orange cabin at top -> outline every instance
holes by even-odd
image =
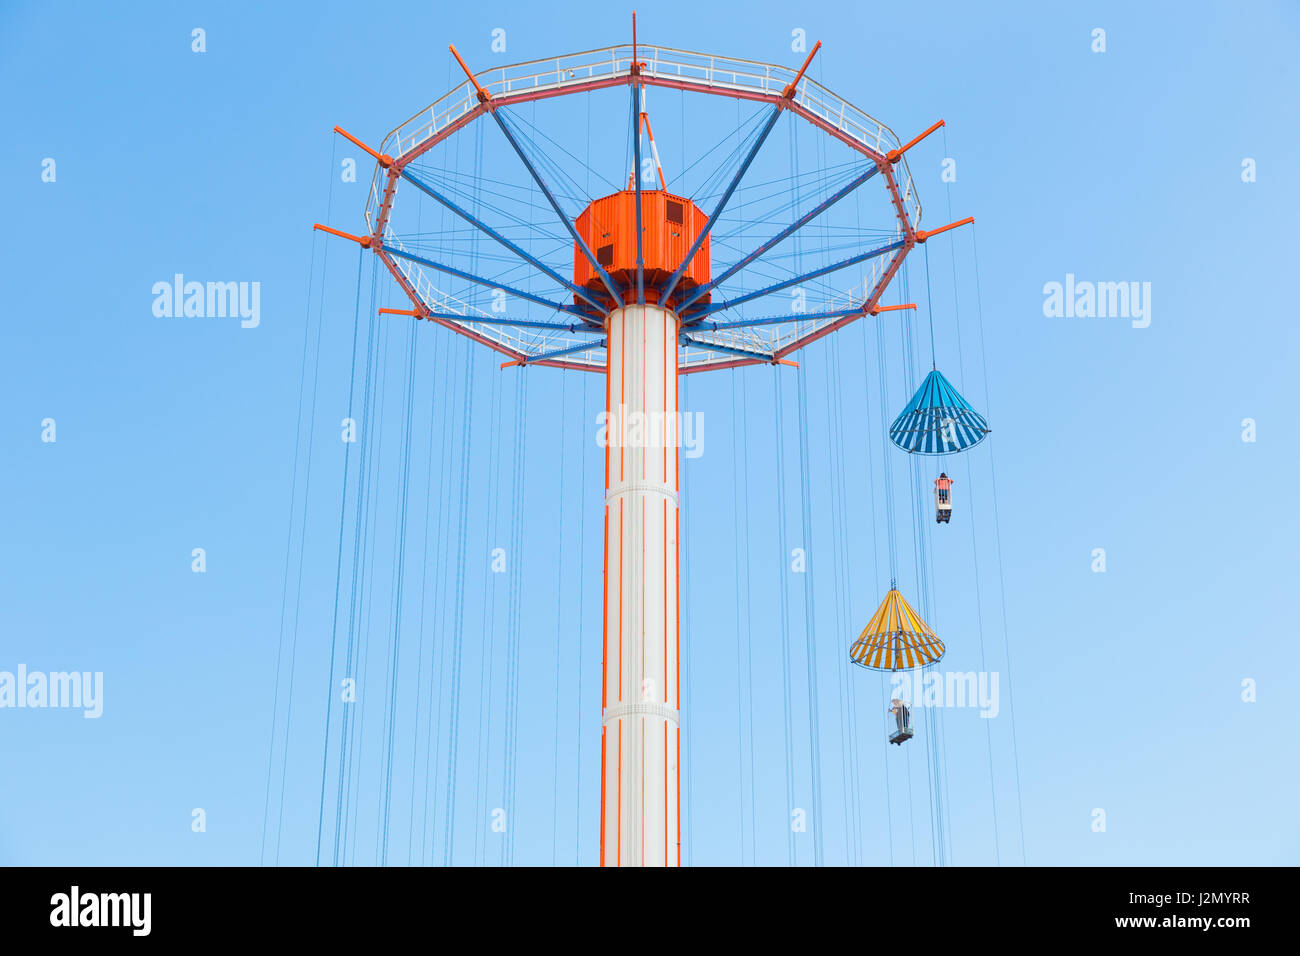
[[[658,293],[681,263],[707,220],[707,216],[688,199],[659,190],[643,190],[641,195],[644,273],[647,302],[657,302]],[[578,217],[575,224],[577,231],[627,299],[628,290],[635,296],[636,278],[636,194],[634,190],[625,190],[594,200]],[[706,237],[666,303],[671,308],[693,289],[710,281],[710,237]],[[575,242],[574,282],[608,303],[608,292],[586,257]],[[696,304],[706,304],[711,297],[706,294]],[[575,304],[584,304],[575,297]]]

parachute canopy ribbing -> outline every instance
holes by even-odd
[[[890,671],[908,670],[937,662],[945,653],[945,645],[907,602],[896,588],[891,589],[849,652],[853,662],[870,669]]]
[[[989,431],[986,420],[972,408],[939,371],[934,370],[925,379],[907,406],[890,427],[890,439],[899,447],[911,453],[938,455],[960,452],[981,442]]]

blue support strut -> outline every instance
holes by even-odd
[[[693,314],[690,319],[698,319],[705,315],[730,308],[751,300],[857,264],[880,256],[906,245],[907,239],[900,239],[885,246],[848,258],[813,271],[769,286],[724,302],[710,305]]]
[[[444,312],[429,312],[428,318],[450,321],[459,323],[470,322],[487,325],[499,325],[515,327],[540,329],[575,333],[604,334],[604,330],[600,327],[580,322],[565,324],[531,320],[492,317]]]
[[[531,356],[521,356],[518,364],[523,365],[530,364],[569,354],[606,346],[608,340],[602,339],[595,342],[583,342],[578,345],[541,353]]]
[[[659,305],[664,306],[715,223],[725,208],[732,194],[737,187],[780,115],[784,104],[774,106],[771,115],[712,213],[681,263],[671,277],[659,298]]]
[[[680,335],[679,343],[718,352],[770,363],[774,361],[773,355],[740,349],[695,339],[686,335]]]
[[[545,274],[601,312],[605,311],[601,304],[584,289],[574,284],[559,273],[483,222],[453,201],[410,173],[407,169],[403,168],[398,171],[404,179],[470,224]]]
[[[488,279],[481,277],[429,259],[388,246],[382,246],[383,251],[391,255],[406,259],[467,281],[503,291],[511,295],[569,314],[583,316],[582,312],[572,305],[558,302]]]
[[[559,218],[563,223],[610,295],[616,307],[622,303],[622,299],[607,271],[600,264],[587,244],[578,233],[573,222],[561,208],[554,196],[520,145],[500,114],[500,110],[494,108],[490,112],[500,128]]]
[[[780,232],[706,284],[698,287],[686,296],[678,308],[679,312],[684,309],[773,248],[864,183],[879,171],[879,166],[872,165],[867,171],[856,177],[845,186]]]
[[[799,313],[726,322],[713,322],[701,320],[683,322],[683,328],[702,331],[716,331],[728,329],[795,322],[804,322],[842,318],[863,313],[862,306],[849,309],[808,313]]]

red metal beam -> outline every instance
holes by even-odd
[[[881,172],[884,176],[896,217],[905,236],[912,242],[915,238],[915,231],[914,226],[907,214],[906,207],[893,174],[893,166],[886,161],[882,161],[879,165]]]
[[[458,131],[488,110],[487,104],[481,103],[439,131],[404,155],[394,159],[394,166],[399,168],[403,167],[454,133]]]
[[[372,236],[375,240],[381,240],[389,219],[394,199],[397,182],[400,177],[399,168],[395,165],[388,167],[387,181],[381,198],[381,202]]]
[[[694,374],[700,372],[742,367],[754,365],[769,365],[774,364],[767,360],[738,359],[722,362],[696,366],[684,366],[678,368],[678,375]]]
[[[472,110],[407,153],[393,160],[395,166],[407,164],[487,110],[501,105],[530,102],[575,93],[593,91],[632,83],[632,77],[620,74],[573,84],[562,88],[523,91],[516,93],[500,93],[490,99],[491,107],[482,102]],[[638,79],[644,85],[715,95],[775,105],[783,100],[779,94],[714,87],[694,81],[641,74]],[[867,146],[796,102],[787,102],[786,107],[823,131],[877,162],[886,161],[886,155]]]

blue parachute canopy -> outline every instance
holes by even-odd
[[[890,427],[890,439],[899,447],[911,453],[938,455],[960,452],[979,443],[989,431],[986,420],[972,408],[939,371],[935,370],[928,375],[907,406]]]

